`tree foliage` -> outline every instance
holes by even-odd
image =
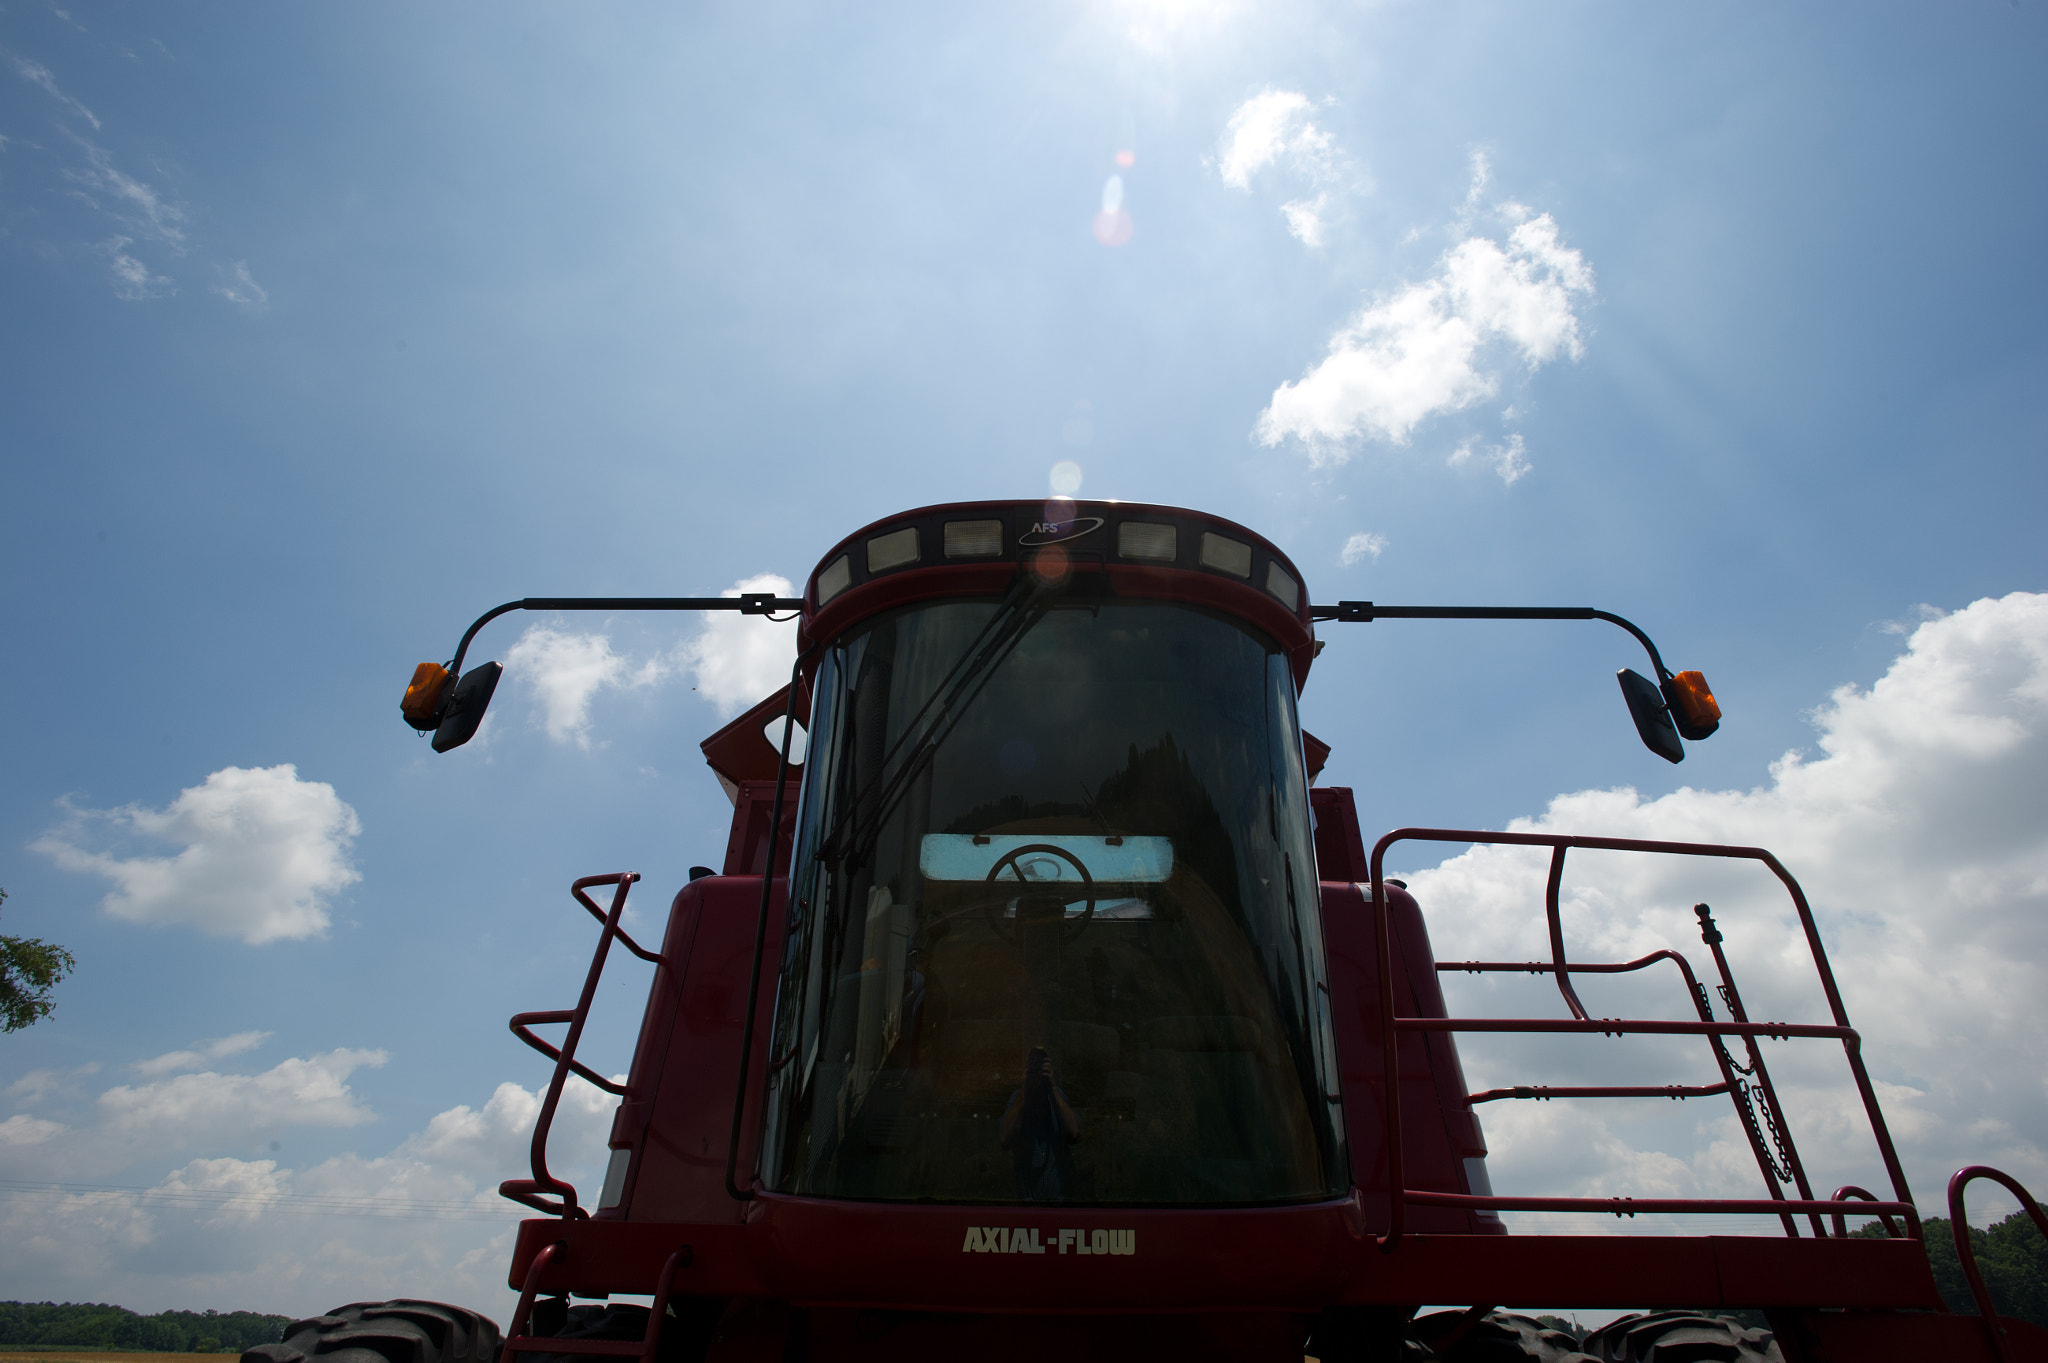
[[[1970,1228],[1969,1235],[1975,1259],[1998,1314],[2048,1328],[2048,1245],[2023,1209],[1986,1229]],[[1923,1234],[1936,1284],[1949,1310],[1961,1314],[1977,1314],[1976,1304],[1956,1251],[1949,1220],[1936,1218],[1923,1222]],[[1859,1235],[1883,1235],[1882,1226],[1875,1222],[1855,1232]]]
[[[0,1032],[12,1032],[28,1026],[50,1013],[54,1005],[48,995],[52,987],[75,967],[75,958],[64,948],[38,939],[0,935]],[[6,892],[0,888],[0,903],[4,903]]]
[[[113,1305],[0,1302],[0,1348],[51,1346],[144,1352],[241,1352],[256,1345],[281,1341],[290,1317],[249,1312],[167,1311],[145,1316]]]

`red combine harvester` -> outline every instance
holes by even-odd
[[[1328,749],[1300,729],[1295,703],[1318,650],[1314,623],[1399,618],[1602,619],[1636,635],[1656,675],[1620,674],[1641,737],[1671,761],[1720,714],[1699,673],[1671,674],[1634,624],[1594,610],[1312,606],[1289,559],[1237,524],[1176,508],[1114,503],[997,502],[919,509],[875,523],[827,552],[800,599],[524,599],[479,619],[448,666],[421,665],[404,711],[445,752],[476,732],[499,668],[461,666],[476,629],[509,609],[714,609],[801,613],[792,682],[702,745],[736,808],[722,870],[693,869],[656,944],[621,929],[632,873],[585,877],[572,893],[603,928],[577,1005],[514,1017],[512,1030],[555,1064],[524,1177],[500,1190],[540,1214],[521,1223],[509,1277],[521,1295],[507,1340],[476,1315],[421,1301],[350,1307],[294,1327],[270,1360],[367,1348],[394,1360],[615,1356],[657,1360],[1044,1358],[1787,1360],[2048,1360],[2048,1332],[1993,1314],[1962,1232],[1964,1184],[1988,1176],[2010,1188],[2048,1234],[2042,1210],[2007,1176],[1973,1167],[1950,1184],[1950,1209],[1982,1317],[1948,1314],[1935,1288],[1918,1217],[1803,892],[1763,849],[1409,827],[1365,845],[1348,788],[1313,785]],[[1781,880],[1805,930],[1828,1015],[1799,1023],[1748,1018],[1710,911],[1698,906],[1705,969],[1674,949],[1626,962],[1568,962],[1559,916],[1559,881],[1569,848],[1758,861]],[[1760,1169],[1760,1196],[1742,1201],[1524,1197],[1491,1188],[1477,1107],[1499,1099],[1721,1097],[1732,1101]],[[1553,953],[1547,962],[1438,960],[1417,901],[1381,867],[1401,841],[1524,844],[1552,849],[1542,911]],[[1453,1039],[1456,1032],[1696,1036],[1712,1066],[1668,1085],[1468,1090]],[[1876,1193],[1810,1187],[1763,1059],[1765,1038],[1837,1044],[1868,1119]],[[628,1079],[613,1084],[577,1057],[586,1015],[615,944],[655,967]],[[549,1126],[571,1076],[619,1096],[604,1184],[589,1202],[548,1168]],[[1501,1211],[1773,1215],[1782,1235],[1509,1235]],[[1437,977],[1444,971],[1544,972],[1562,997],[1556,1017],[1450,1017]],[[1575,976],[1675,970],[1684,1017],[1595,1019],[1580,1002]],[[1576,1340],[1494,1306],[1664,1307]],[[1761,1310],[1768,1332],[1715,1311]],[[567,1023],[559,1048],[530,1029]],[[1473,1303],[1418,1318],[1419,1303]]]

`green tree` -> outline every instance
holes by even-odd
[[[12,1032],[28,1026],[50,1013],[54,1005],[49,997],[49,990],[75,967],[75,957],[64,948],[38,939],[0,935],[0,1031]],[[4,903],[6,892],[0,888],[0,903]]]
[[[1998,1313],[2048,1328],[2048,1244],[2023,1209],[1986,1229],[1969,1228],[1969,1236],[1976,1261]],[[1954,1246],[1950,1221],[1932,1217],[1923,1222],[1924,1241],[1938,1290],[1952,1312],[1976,1315],[1977,1309]],[[1854,1234],[1881,1237],[1883,1227],[1874,1221]]]

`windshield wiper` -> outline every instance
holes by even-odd
[[[853,797],[819,846],[819,860],[857,866],[880,834],[881,826],[907,796],[914,780],[930,765],[938,751],[997,668],[1050,608],[1060,590],[1027,569],[1021,570],[995,612],[945,675],[896,741],[882,757],[876,777]],[[888,765],[901,755],[902,760],[892,774]]]

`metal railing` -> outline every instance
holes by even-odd
[[[1796,1216],[1808,1217],[1814,1237],[1826,1237],[1825,1217],[1852,1214],[1902,1217],[1911,1238],[1920,1238],[1919,1218],[1860,1053],[1860,1037],[1850,1025],[1805,895],[1796,880],[1770,852],[1754,847],[1472,830],[1403,828],[1380,838],[1369,859],[1375,940],[1378,955],[1389,1181],[1389,1222],[1381,1249],[1391,1251],[1402,1241],[1408,1205],[1499,1211],[1590,1212],[1618,1215],[1708,1213],[1777,1215],[1789,1236],[1798,1236]],[[1665,1199],[1530,1197],[1444,1193],[1406,1188],[1400,1115],[1398,1042],[1408,1032],[1703,1036],[1712,1040],[1722,1084],[1567,1088],[1519,1086],[1469,1095],[1473,1103],[1510,1098],[1732,1096],[1771,1196],[1767,1199]],[[1707,905],[1697,905],[1704,939],[1715,959],[1729,1021],[1715,1019],[1709,995],[1682,954],[1666,949],[1629,962],[1574,965],[1566,960],[1558,899],[1566,853],[1573,848],[1751,860],[1763,863],[1783,882],[1797,910],[1833,1020],[1827,1025],[1751,1021],[1747,1016]],[[1433,1018],[1396,1016],[1391,923],[1382,865],[1387,848],[1402,840],[1549,847],[1552,853],[1545,902],[1552,952],[1551,962],[1437,962],[1439,972],[1515,971],[1554,974],[1570,1018]],[[1763,1038],[1831,1039],[1841,1043],[1897,1200],[1881,1203],[1860,1189],[1844,1189],[1828,1200],[1813,1197],[1757,1042]],[[1677,965],[1700,1017],[1698,1021],[1591,1017],[1571,983],[1572,974],[1611,974],[1639,970],[1667,958]],[[1742,1037],[1749,1064],[1737,1063],[1723,1040]]]
[[[508,1334],[500,1348],[500,1359],[509,1360],[523,1353],[639,1358],[644,1363],[652,1363],[658,1349],[669,1297],[677,1272],[693,1263],[692,1246],[682,1245],[668,1255],[659,1274],[647,1327],[641,1341],[532,1335],[532,1312],[546,1271],[567,1261],[568,1245],[559,1241],[540,1248],[529,1265]]]
[[[642,947],[619,925],[631,884],[641,879],[637,872],[625,872],[581,878],[572,884],[572,895],[603,927],[577,1005],[571,1009],[519,1013],[510,1018],[510,1030],[524,1042],[556,1063],[534,1130],[531,1147],[532,1178],[501,1182],[500,1195],[545,1214],[572,1219],[586,1218],[573,1186],[551,1175],[546,1162],[547,1141],[566,1079],[572,1073],[612,1095],[626,1097],[627,1087],[605,1079],[574,1058],[613,940],[619,941],[638,957],[659,966],[664,957]],[[568,1030],[560,1049],[532,1033],[531,1026],[568,1023]],[[599,908],[584,891],[601,884],[617,886],[608,912]]]
[[[1952,1176],[1947,1189],[1952,1234],[1959,1261],[1968,1282],[1994,1356],[2001,1360],[2008,1360],[2007,1333],[1997,1313],[1989,1290],[1978,1267],[1965,1213],[1965,1192],[1969,1183],[1978,1179],[1989,1179],[2000,1184],[2016,1196],[2044,1238],[2048,1238],[2048,1215],[2026,1189],[2011,1176],[1987,1166],[1973,1165],[1959,1170]]]

